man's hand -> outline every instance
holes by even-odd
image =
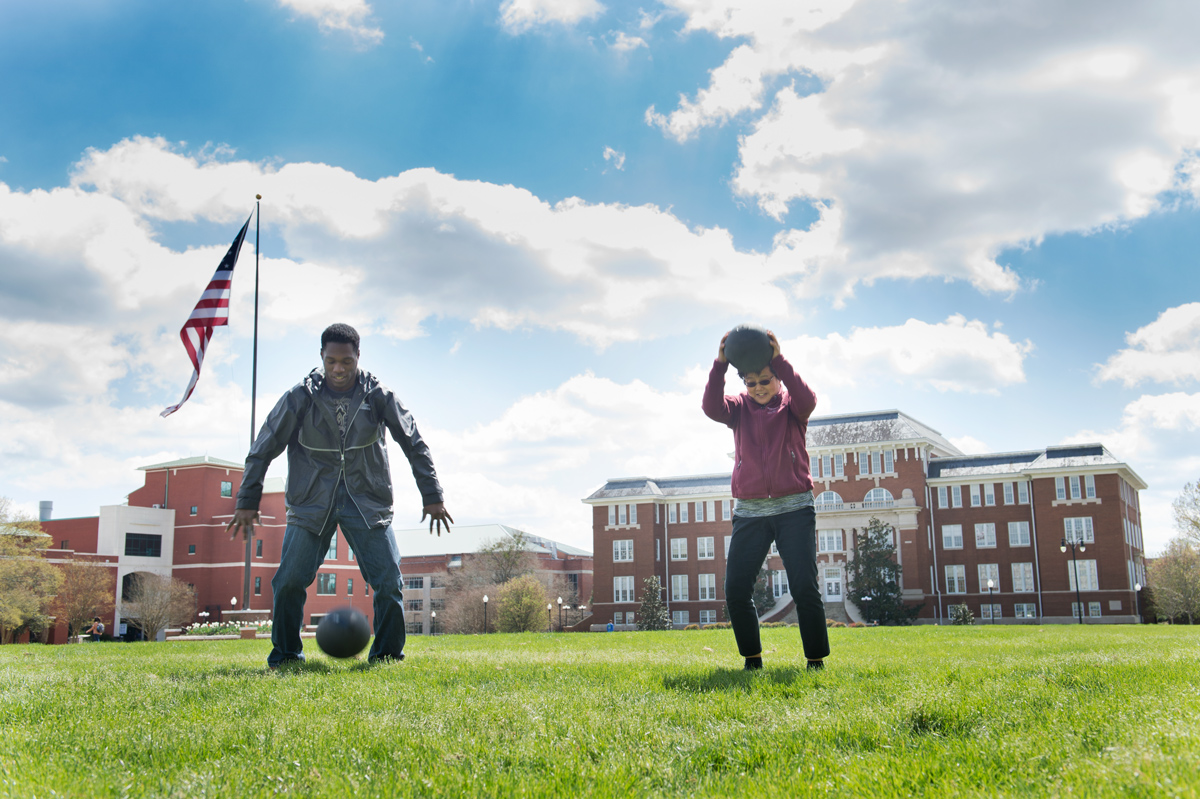
[[[260,521],[259,511],[254,509],[237,509],[232,520],[227,526],[231,539],[236,538],[239,529],[241,529],[244,540],[248,540],[253,533],[254,525]]]
[[[729,363],[725,355],[725,346],[729,333],[728,331],[727,333],[723,335],[720,342],[717,360],[722,363]]]
[[[427,516],[430,518],[430,534],[434,532],[435,522],[437,526],[437,534],[440,538],[442,531],[442,525],[445,524],[446,533],[451,531],[450,524],[454,521],[443,503],[440,502],[424,506],[423,511],[422,524]]]
[[[772,359],[779,356],[781,353],[781,349],[778,341],[774,333],[770,331],[767,331],[768,338],[772,347]]]

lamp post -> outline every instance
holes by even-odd
[[[552,631],[551,612],[552,608],[552,604],[548,602],[547,607],[547,621],[548,631]]]
[[[557,598],[558,609],[559,611],[559,631],[561,632],[563,628],[562,614],[563,608],[563,600],[561,596]]]
[[[435,635],[436,617],[437,615],[435,610],[431,610],[431,616],[430,635]]]
[[[488,612],[488,603],[489,599],[486,593],[482,598],[484,610],[484,628],[483,630],[485,634],[488,632],[488,624],[487,620]]]
[[[1071,549],[1074,579],[1077,597],[1077,603],[1079,615],[1079,624],[1083,624],[1083,615],[1084,609],[1082,604],[1076,557],[1076,549],[1080,552],[1085,552],[1086,548],[1082,541],[1069,540],[1063,536],[1060,546],[1060,552],[1066,553],[1068,546]]]
[[[1139,582],[1135,584],[1135,614],[1137,618],[1137,623],[1139,624],[1143,623],[1140,608],[1140,594],[1143,587]]]
[[[994,582],[990,577],[987,582],[987,586],[989,594],[989,615],[993,625],[995,621],[995,608],[992,602],[992,594],[994,586]]]

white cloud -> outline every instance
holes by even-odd
[[[606,146],[603,152],[603,157],[605,161],[610,163],[617,171],[623,171],[626,158],[625,154],[614,149],[614,148]]]
[[[618,52],[626,53],[642,47],[648,47],[647,43],[643,38],[636,36],[630,36],[621,31],[617,31],[614,35],[613,40],[609,47]]]
[[[372,13],[372,7],[364,0],[276,0],[280,6],[289,9],[299,15],[317,21],[322,32],[345,32],[352,36],[360,46],[371,46],[380,43],[384,37],[382,29],[369,25],[368,20]]]
[[[996,393],[1001,387],[1025,382],[1024,359],[1033,347],[1030,342],[1015,342],[1001,332],[990,332],[982,322],[966,320],[962,315],[952,315],[943,322],[934,324],[911,318],[902,325],[853,329],[847,337],[835,332],[821,338],[806,336],[781,342],[781,349],[795,364],[803,364],[805,378],[814,385],[836,387],[859,385],[870,380],[899,380],[926,386],[940,392]]]
[[[572,26],[584,20],[596,17],[605,12],[605,7],[596,0],[505,0],[500,9],[501,21],[505,28],[514,33],[520,33],[537,26],[555,23],[567,26]]]
[[[1153,322],[1126,336],[1128,347],[1114,354],[1098,371],[1097,379],[1101,381],[1119,380],[1126,386],[1133,386],[1146,380],[1164,383],[1181,383],[1200,379],[1200,302],[1193,302],[1167,309]]]
[[[419,42],[410,36],[410,48],[423,55],[425,63],[432,63],[435,61],[431,56],[425,55],[424,48]]]
[[[833,209],[838,213],[829,256],[808,254],[800,293],[830,292],[841,298],[874,279],[933,277],[967,280],[981,290],[1011,293],[1022,286],[1017,275],[995,259],[1005,249],[1038,243],[1049,234],[1124,224],[1160,209],[1163,192],[1188,191],[1200,197],[1200,55],[1182,32],[1200,26],[1200,7],[1155,3],[1093,7],[1082,26],[1075,8],[1044,5],[963,6],[950,0],[900,4],[879,0],[765,0],[751,4],[722,0],[666,0],[666,5],[684,17],[683,32],[704,31],[736,43],[723,63],[671,110],[647,109],[646,121],[680,142],[737,119],[750,128],[742,138],[733,187],[781,222],[796,203],[814,204],[826,224]]]

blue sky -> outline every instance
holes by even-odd
[[[1009,451],[1071,441],[1101,441],[1149,482],[1142,504],[1148,546],[1157,551],[1172,534],[1170,501],[1200,473],[1200,304],[1196,303],[1200,172],[1200,57],[1189,37],[1199,12],[1170,3],[1069,5],[827,0],[816,2],[529,0],[387,4],[362,0],[213,0],[204,3],[68,2],[0,5],[0,408],[7,419],[0,492],[28,510],[52,498],[58,516],[91,515],[141,484],[137,465],[202,453],[240,461],[248,444],[252,248],[242,252],[230,327],[218,331],[193,400],[165,421],[157,411],[178,401],[190,373],[177,331],[259,192],[263,193],[259,416],[315,363],[319,331],[332,320],[350,321],[364,332],[363,362],[407,401],[430,443],[459,522],[502,522],[589,547],[590,515],[578,501],[608,476],[725,471],[730,434],[699,414],[699,392],[721,333],[743,320],[768,324],[820,395],[819,414],[899,408],[939,430],[966,451]],[[419,518],[416,495],[399,468],[398,525]]]

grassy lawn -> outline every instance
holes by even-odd
[[[0,647],[0,796],[348,796],[732,796],[743,797],[959,795],[1200,796],[1200,627],[985,627],[831,629],[833,655],[824,673],[805,672],[796,629],[764,629],[767,668],[759,674],[743,673],[730,630],[642,633],[410,637],[406,662],[371,668],[361,662],[329,660],[308,643],[310,661],[300,669],[266,672],[267,641]]]

